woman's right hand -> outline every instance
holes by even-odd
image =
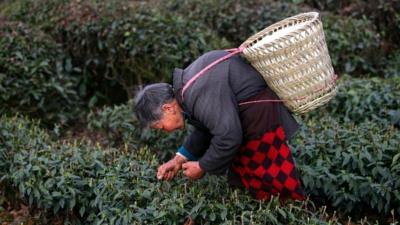
[[[182,168],[182,164],[186,162],[187,160],[183,157],[177,154],[174,158],[163,164],[158,168],[157,177],[160,180],[164,180],[169,181],[173,179],[181,168]]]

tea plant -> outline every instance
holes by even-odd
[[[329,116],[325,116],[308,121],[302,128],[297,137],[292,143],[294,154],[299,166],[303,183],[310,194],[324,202],[329,201],[332,206],[344,212],[351,212],[371,209],[388,215],[392,209],[400,214],[400,163],[399,159],[400,131],[392,126],[382,125],[368,121],[357,124],[350,122],[342,123]]]
[[[335,15],[325,15],[321,17],[326,35],[327,44],[336,73],[340,74],[344,73],[361,76],[369,75],[372,76],[380,76],[383,68],[386,66],[383,62],[385,58],[385,54],[380,46],[380,36],[372,22],[366,18],[357,19],[351,18],[345,18]],[[355,30],[360,32],[352,32]]]
[[[82,107],[82,100],[77,90],[79,83],[79,79],[75,75],[70,60],[62,55],[59,51],[59,46],[48,36],[39,30],[30,27],[24,24],[15,22],[0,23],[0,99],[2,103],[0,110],[0,114],[7,113],[13,114],[16,112],[24,113],[34,117],[40,118],[48,124],[57,123],[65,123],[70,122],[72,118],[80,117],[80,112],[79,107]]]
[[[165,132],[147,129],[141,129],[139,124],[134,115],[133,110],[133,102],[129,101],[128,103],[112,107],[104,107],[96,111],[92,111],[87,117],[88,129],[92,132],[102,132],[107,138],[107,143],[114,147],[120,148],[126,145],[133,149],[137,149],[143,146],[147,146],[155,153],[156,153],[161,161],[165,161],[171,158],[171,157],[183,142],[184,137],[190,132],[190,128],[170,134],[166,134]]]
[[[368,79],[354,79],[348,76],[342,76],[338,82],[338,90],[337,94],[326,106],[322,107],[315,111],[308,114],[303,117],[307,119],[319,117],[319,116],[325,114],[330,114],[343,123],[347,123],[351,122],[356,124],[367,121],[373,121],[385,125],[394,125],[399,127],[400,123],[400,112],[399,108],[400,104],[400,79],[397,77],[393,77],[385,79],[374,78]]]
[[[46,30],[61,44],[63,51],[71,57],[73,66],[81,70],[83,79],[82,90],[91,91],[95,90],[102,94],[96,94],[96,98],[92,98],[91,106],[107,97],[119,101],[134,98],[134,87],[155,81],[169,81],[174,67],[185,67],[197,57],[209,50],[230,47],[227,41],[217,35],[199,21],[187,20],[180,16],[163,14],[154,6],[134,6],[128,1],[107,1],[102,3],[59,0],[55,1],[43,0],[41,5],[31,0],[21,0],[18,7],[10,7],[7,13],[10,18],[25,21]],[[31,19],[32,15],[39,14],[38,19]],[[48,20],[55,22],[49,27]],[[121,94],[118,87],[126,92]],[[125,93],[125,98],[119,96],[123,95]]]

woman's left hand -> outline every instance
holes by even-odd
[[[192,162],[187,162],[182,165],[183,173],[184,175],[193,180],[196,180],[201,178],[204,174],[205,173],[201,168],[198,161],[190,161]]]

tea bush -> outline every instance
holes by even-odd
[[[107,145],[114,146],[118,146],[126,142],[130,141],[131,137],[134,140],[138,140],[141,135],[141,131],[138,122],[135,117],[133,112],[132,105],[133,104],[130,100],[128,103],[116,106],[99,108],[99,109],[91,111],[87,116],[87,129],[91,132],[96,132],[101,133],[107,137],[105,141]],[[133,147],[138,148],[135,144]]]
[[[399,77],[400,75],[400,66],[398,62],[400,61],[400,51],[398,48],[397,50],[392,53],[393,54],[388,55],[387,65],[384,68],[383,74],[388,78],[395,77]],[[399,17],[400,19],[400,16]]]
[[[399,31],[400,7],[400,3],[396,0],[358,0],[354,1],[344,0],[336,0],[338,1],[326,0],[321,1],[313,0],[290,0],[293,2],[300,3],[304,3],[316,9],[330,12],[359,19],[364,18],[368,18],[374,25],[383,39],[382,45],[388,53],[399,47],[398,39]]]
[[[98,2],[88,1],[60,0],[53,1],[47,0],[34,1],[30,0],[20,0],[7,3],[2,11],[11,20],[22,21],[50,35],[62,47],[57,50],[69,59],[64,63],[77,75],[79,86],[74,91],[84,98],[86,106],[121,103],[133,97],[136,86],[155,81],[168,81],[173,67],[185,67],[199,55],[211,49],[219,49],[237,46],[254,33],[279,20],[298,13],[313,10],[308,7],[288,3],[265,0],[239,1],[235,0],[223,1],[196,1],[176,0],[165,3],[158,1],[135,3],[127,0]],[[337,73],[350,73],[355,76],[391,76],[396,73],[397,57],[395,52],[386,60],[380,45],[381,39],[373,23],[365,18],[345,18],[329,13],[322,13],[329,49]]]
[[[59,6],[68,2],[68,0],[43,0],[39,1],[23,0],[19,0],[17,1],[10,1],[1,9],[1,13],[13,20],[22,22],[36,26],[47,33],[49,33],[60,20],[63,13]]]
[[[387,125],[392,125],[400,127],[400,112],[399,108],[400,102],[400,77],[395,77],[384,79],[375,78],[367,79],[353,79],[348,76],[342,76],[338,82],[338,90],[337,94],[326,106],[322,107],[317,110],[306,115],[307,118],[313,118],[325,114],[329,114],[335,117],[336,120],[345,123],[359,123],[367,121],[372,121]]]
[[[106,103],[117,102],[126,98],[125,93],[121,87],[116,81],[111,81],[104,78],[104,76],[87,72],[87,68],[92,66],[92,64],[98,64],[97,55],[93,55],[91,61],[85,62],[83,58],[79,58],[76,54],[87,51],[87,48],[77,49],[63,49],[70,47],[64,41],[66,32],[65,28],[70,25],[75,27],[86,26],[88,22],[93,22],[98,16],[93,10],[88,2],[71,0],[54,0],[56,1],[46,0],[35,1],[29,0],[18,0],[6,5],[2,11],[8,18],[9,20],[22,21],[33,26],[42,31],[50,35],[59,45],[59,50],[71,58],[70,63],[73,68],[79,72],[79,89],[77,89],[81,95],[85,96],[86,104],[90,107]],[[75,40],[74,41],[84,44],[86,40]],[[93,34],[88,35],[93,37]]]
[[[190,130],[190,128],[181,131],[177,131],[171,134],[167,134],[163,132],[149,129],[141,129],[139,123],[136,119],[133,112],[133,102],[131,100],[125,104],[112,107],[104,107],[90,113],[87,118],[88,128],[90,132],[99,132],[103,134],[107,137],[106,144],[119,148],[127,144],[130,148],[137,149],[143,146],[147,146],[157,155],[160,160],[165,161],[171,158],[183,142],[184,137]]]
[[[126,17],[109,18],[83,25],[67,27],[64,38],[64,44],[73,55],[73,58],[81,59],[82,65],[77,65],[86,70],[91,74],[95,74],[118,82],[125,90],[128,98],[133,98],[133,88],[137,85],[141,85],[155,80],[162,81],[170,81],[172,68],[186,66],[202,53],[214,49],[223,48],[228,45],[200,23],[193,21],[184,20],[180,17],[163,15],[154,10],[140,10]]]
[[[75,76],[70,60],[59,51],[56,43],[44,33],[36,29],[21,23],[11,22],[4,22],[0,27],[0,98],[3,106],[0,109],[0,113],[10,113],[21,112],[41,119],[48,124],[55,123],[66,123],[72,119],[80,115],[79,109],[82,105],[82,100],[77,90],[79,83],[79,78]]]
[[[339,122],[330,115],[322,116],[307,121],[292,144],[295,157],[300,168],[302,180],[309,193],[325,203],[329,201],[331,205],[343,212],[367,212],[373,210],[380,213],[389,214],[392,210],[400,215],[400,163],[399,159],[400,131],[392,126],[367,121],[356,124],[352,122]]]
[[[294,15],[306,10],[291,4],[268,0],[252,0],[248,1],[230,0],[224,1],[220,0],[216,1],[210,0],[203,1],[197,0],[193,1],[187,0],[175,0],[173,1],[168,1],[167,5],[159,10],[167,10],[167,13],[178,13],[185,17],[187,20],[202,21],[209,27],[214,30],[221,36],[226,38],[234,44],[232,47],[237,47],[249,37],[255,33],[276,22],[287,17]]]
[[[37,123],[18,117],[9,117],[1,116],[0,121],[0,153],[2,165],[0,173],[2,182],[10,183],[12,187],[16,188],[21,198],[28,202],[32,209],[37,208],[44,211],[47,215],[43,215],[42,222],[46,221],[46,217],[53,215],[63,215],[66,224],[170,224],[183,223],[188,216],[201,224],[236,224],[240,223],[263,224],[328,224],[319,217],[327,216],[325,212],[314,209],[311,203],[294,202],[282,206],[277,198],[267,202],[260,202],[252,199],[246,194],[238,190],[230,190],[227,186],[225,180],[214,177],[205,177],[199,182],[191,182],[185,179],[179,178],[172,182],[163,182],[157,181],[155,175],[157,163],[157,159],[144,149],[131,152],[127,149],[121,152],[114,149],[103,149],[83,142],[63,143],[52,141],[46,132],[37,127]]]
[[[18,143],[22,146],[28,149],[33,148],[38,148],[38,146],[44,146],[52,140],[45,130],[39,128],[39,123],[36,121],[20,120],[18,117],[14,118],[9,118],[4,116],[0,117],[2,122],[0,126],[1,141],[0,170],[0,178],[7,175],[6,171],[10,168],[10,166],[15,154],[19,151],[20,146],[16,146],[16,143]]]
[[[225,37],[237,46],[253,34],[283,19],[297,14],[302,12],[315,11],[315,9],[300,5],[296,5],[285,2],[279,2],[267,0],[237,1],[238,0],[220,1],[197,1],[175,0],[168,3],[165,9],[174,13],[180,13],[190,20],[205,21],[206,25],[217,31],[220,36]],[[386,57],[380,45],[380,36],[373,22],[365,18],[353,18],[345,17],[326,12],[321,12],[321,16],[324,26],[324,30],[326,34],[326,38],[335,70],[338,74],[347,73],[357,74],[364,76],[366,73],[373,76],[377,75],[381,75],[382,68],[387,68],[382,59]]]
[[[304,124],[298,135],[291,143],[302,172],[302,179],[310,194],[318,198],[328,200],[334,207],[346,212],[373,209],[378,212],[388,214],[392,209],[400,214],[399,196],[400,182],[398,182],[399,176],[399,150],[400,133],[399,128],[400,82],[397,77],[386,79],[373,78],[369,79],[355,79],[345,75],[339,82],[339,88],[337,96],[325,106],[300,118]]]
[[[380,36],[371,21],[365,18],[357,19],[327,14],[329,15],[322,15],[321,17],[323,24],[327,43],[330,54],[336,73],[340,74],[344,73],[361,76],[369,75],[372,76],[383,76],[382,72],[384,67],[387,67],[383,63],[385,56],[385,54],[380,46]]]
[[[160,13],[157,9],[148,5],[142,6],[134,6],[128,1],[115,2],[110,0],[103,3],[68,1],[57,1],[47,6],[43,9],[42,5],[30,0],[20,0],[21,7],[11,7],[7,14],[12,18],[28,21],[46,30],[50,28],[50,33],[63,47],[63,51],[69,54],[72,59],[73,66],[79,68],[83,71],[82,76],[86,79],[85,90],[91,91],[96,90],[101,93],[93,101],[99,101],[101,97],[108,97],[120,102],[133,97],[135,87],[155,80],[162,81],[169,81],[174,67],[185,67],[197,57],[209,50],[229,47],[227,41],[219,37],[210,29],[206,27],[199,21],[192,21],[173,14],[168,15]],[[52,19],[40,20],[46,15],[55,20],[53,27],[47,26],[47,22]],[[110,94],[122,86],[126,97],[121,97],[119,92]],[[36,20],[32,21],[29,16],[36,13],[41,14]],[[48,0],[43,0],[44,4]]]

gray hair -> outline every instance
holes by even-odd
[[[172,102],[175,98],[173,89],[171,85],[166,83],[157,83],[151,84],[146,86],[141,90],[137,94],[134,101],[134,112],[142,127],[149,127],[150,123],[155,122],[161,119],[162,115],[162,108],[161,108],[163,104]]]

